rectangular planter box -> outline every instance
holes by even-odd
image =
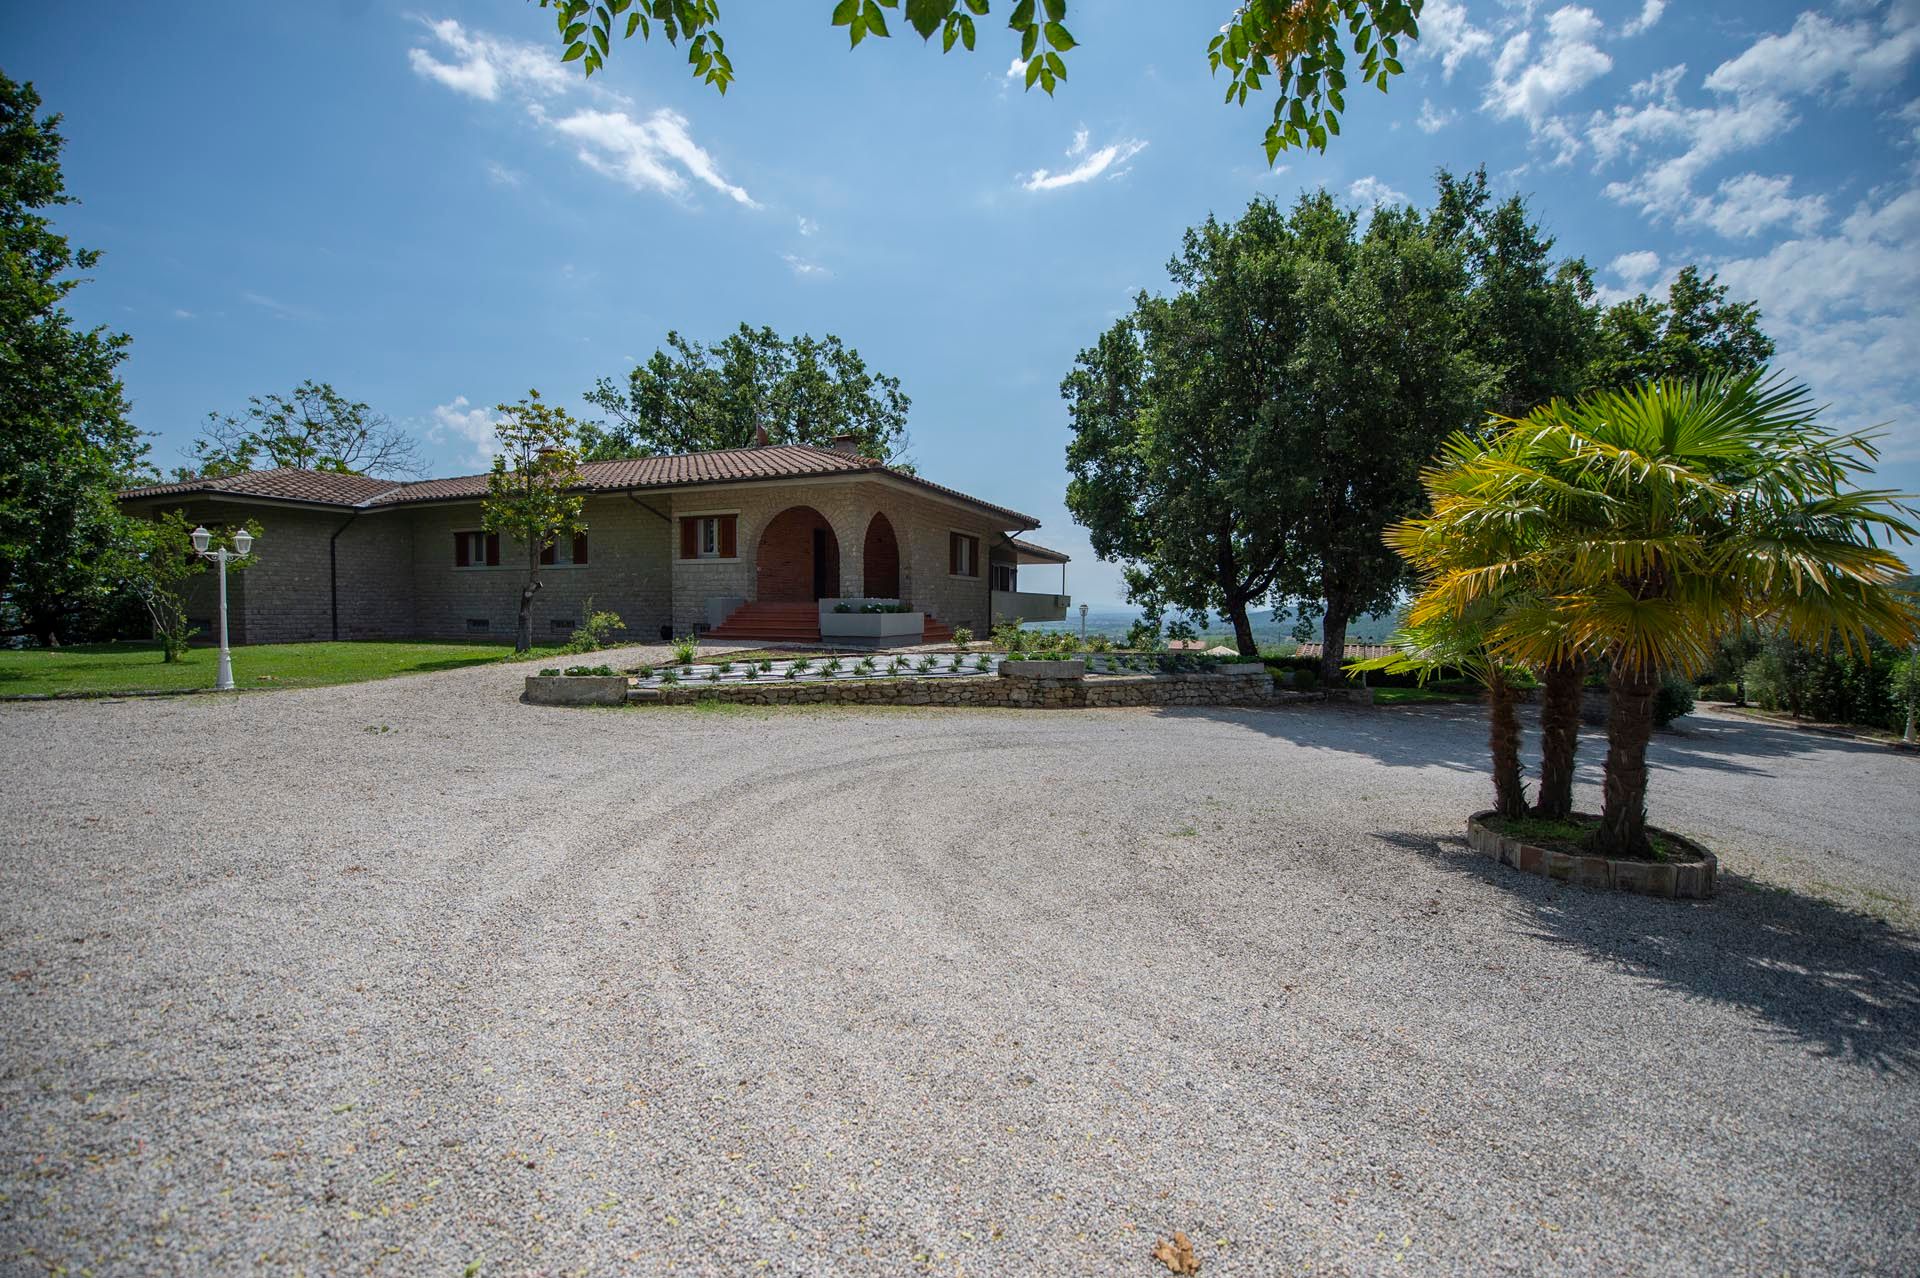
[[[918,644],[923,637],[925,616],[923,612],[889,613],[838,613],[823,609],[819,618],[821,638],[879,645],[899,645]]]
[[[532,704],[559,705],[619,705],[625,702],[630,680],[626,675],[603,676],[537,676],[526,676],[524,700]]]
[[[1005,662],[999,663],[999,673],[1002,677],[1034,679],[1085,679],[1088,664],[1082,659],[1069,660]]]

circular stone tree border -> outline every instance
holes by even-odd
[[[1497,813],[1489,810],[1474,814],[1467,822],[1468,843],[1474,850],[1521,871],[1583,886],[1618,889],[1667,899],[1708,899],[1714,895],[1717,861],[1713,854],[1696,842],[1664,830],[1655,831],[1665,839],[1693,853],[1698,860],[1657,862],[1615,859],[1543,848],[1501,834],[1484,824]]]

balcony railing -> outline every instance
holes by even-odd
[[[1017,620],[1024,622],[1051,622],[1065,620],[1072,599],[1069,595],[994,590],[991,597],[994,623]]]

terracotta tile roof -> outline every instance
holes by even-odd
[[[1038,527],[1038,520],[861,456],[805,445],[787,445],[583,463],[579,492],[609,492],[709,484],[804,478],[868,472],[893,478],[992,511],[1021,526]],[[475,500],[486,495],[487,475],[481,474],[403,483],[353,475],[282,468],[222,478],[149,486],[123,491],[122,499],[204,493],[255,496],[372,509],[439,501]]]
[[[1019,562],[1070,563],[1070,555],[1018,537],[1013,537],[1008,539],[1023,558]]]
[[[356,474],[285,467],[218,477],[137,487],[120,492],[121,499],[201,494],[224,494],[346,506],[361,505],[382,494],[404,485],[397,482]]]

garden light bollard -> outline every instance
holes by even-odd
[[[231,662],[228,629],[227,584],[227,565],[230,559],[242,559],[249,555],[254,538],[243,528],[234,533],[232,552],[224,546],[210,552],[211,533],[202,525],[189,534],[195,553],[219,564],[218,604],[219,608],[219,654],[215,689],[221,691],[235,690]]]

